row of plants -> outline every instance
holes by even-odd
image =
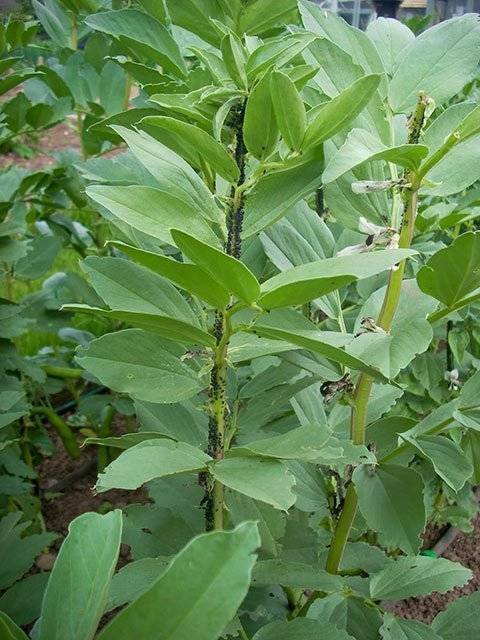
[[[0,261],[3,265],[0,490],[2,552],[0,626],[6,638],[26,638],[23,627],[39,640],[108,638],[281,638],[469,640],[479,633],[476,593],[454,602],[429,625],[391,615],[384,603],[465,585],[473,573],[458,563],[420,553],[427,523],[451,524],[470,532],[477,507],[472,490],[479,478],[479,237],[480,111],[476,76],[480,57],[480,24],[473,13],[440,24],[416,36],[401,22],[377,18],[363,33],[307,0],[161,0],[142,0],[126,8],[99,1],[34,0],[35,22],[9,21],[3,29],[0,148],[29,155],[42,132],[64,121],[78,133],[79,151],[59,151],[53,165],[32,172],[13,166],[1,173]],[[35,463],[54,452],[52,430],[74,459],[98,451],[97,491],[146,489],[150,502],[103,514],[87,513],[73,521],[51,572],[30,570],[36,556],[56,538],[43,526]],[[133,562],[116,572],[121,542],[129,546]],[[117,413],[127,417],[127,427],[121,435],[112,428]],[[67,398],[74,413],[66,418],[56,401]]]

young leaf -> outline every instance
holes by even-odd
[[[287,64],[304,50],[316,37],[309,33],[299,32],[284,35],[278,38],[272,39],[257,47],[251,54],[247,63],[247,73],[249,80],[256,78],[263,72],[272,67],[280,68]]]
[[[186,66],[176,42],[166,27],[152,16],[134,9],[124,9],[116,11],[110,11],[91,14],[85,20],[86,24],[94,29],[118,38],[143,59],[144,57],[155,62],[179,77],[185,78],[187,74]]]
[[[480,604],[480,592],[478,591],[466,596],[459,598],[448,605],[446,609],[438,614],[433,621],[432,626],[433,630],[444,640],[470,640],[480,633],[480,619],[478,615],[478,607]]]
[[[163,116],[149,116],[140,121],[139,126],[149,132],[152,136],[187,160],[190,164],[198,169],[202,169],[204,162],[208,163],[212,169],[230,183],[236,183],[239,175],[239,170],[233,158],[223,145],[218,142],[210,135],[195,125],[180,121],[174,118]]]
[[[262,294],[259,303],[265,309],[302,304],[360,279],[369,277],[386,270],[402,260],[414,254],[412,250],[399,249],[330,258],[295,267],[274,276],[261,285]]]
[[[391,563],[371,578],[370,585],[371,597],[375,599],[396,600],[428,594],[434,592],[444,593],[456,587],[465,585],[472,576],[472,572],[458,563],[442,558],[432,558],[424,556],[416,557],[402,557]]]
[[[453,441],[449,438],[438,435],[434,436],[422,435],[415,437],[407,435],[402,435],[401,437],[419,451],[421,455],[427,458],[432,464],[436,472],[453,490],[457,492],[461,490],[465,483],[472,475],[473,471],[473,467],[460,447]]]
[[[321,183],[321,174],[323,170],[323,157],[321,154],[303,163],[291,166],[265,175],[258,181],[246,198],[244,227],[242,235],[244,239],[258,233],[288,213],[293,206],[314,192]]]
[[[230,297],[227,289],[226,289],[207,273],[194,264],[180,262],[162,255],[134,247],[118,241],[111,241],[110,244],[139,263],[156,273],[167,278],[183,289],[197,296],[208,303],[217,308],[225,308],[229,302]]]
[[[335,180],[349,171],[365,163],[382,160],[386,162],[390,162],[413,170],[417,169],[421,162],[428,154],[428,147],[420,144],[407,144],[388,148],[375,137],[367,131],[359,129],[353,129],[349,133],[345,142],[332,157],[323,174],[323,182],[326,184]]]
[[[229,291],[248,304],[255,302],[260,294],[260,285],[251,271],[241,262],[235,258],[199,240],[188,234],[173,228],[171,233],[175,243],[191,260]]]
[[[247,90],[248,86],[248,83],[246,71],[246,53],[242,43],[238,36],[231,32],[222,39],[220,47],[222,54],[222,58],[229,72],[231,77],[242,90]]]
[[[271,94],[270,83],[271,73],[267,72],[263,76],[254,86],[250,93],[246,104],[243,127],[243,133],[245,145],[248,151],[258,159],[262,160],[269,156],[273,151],[278,140],[279,132],[275,117]]]
[[[380,630],[380,633],[383,640],[443,640],[430,627],[416,620],[408,620],[395,617],[387,612],[384,618],[384,622]]]
[[[305,108],[303,101],[292,80],[285,74],[275,70],[271,75],[270,83],[272,100],[277,123],[282,136],[285,142],[290,149],[296,151],[300,150],[307,125]]]
[[[128,393],[139,400],[170,403],[189,398],[201,390],[202,386],[195,371],[179,359],[185,350],[170,342],[163,340],[159,336],[140,329],[127,329],[113,333],[107,334],[90,342],[88,346],[79,350],[76,358],[79,364],[88,370],[111,389],[124,393]]]
[[[423,482],[420,475],[414,469],[393,465],[383,465],[371,471],[368,466],[357,467],[352,475],[358,497],[360,510],[366,521],[369,528],[378,532],[382,544],[390,548],[399,548],[410,554],[414,554],[418,552],[420,545],[420,537],[425,527],[426,516],[423,500]]]
[[[426,30],[412,42],[401,59],[391,81],[389,91],[389,102],[395,113],[409,113],[417,101],[419,91],[423,91],[439,105],[457,93],[469,81],[477,66],[480,55],[478,49],[480,28],[476,14],[467,14],[440,23]],[[445,75],[445,68],[449,68],[449,75]]]
[[[332,137],[356,118],[368,103],[376,91],[380,82],[381,76],[377,74],[371,74],[358,79],[319,109],[317,114],[307,127],[302,147],[304,149],[317,145]]]
[[[261,544],[256,524],[251,522],[245,522],[232,531],[212,532],[196,537],[175,557],[166,570],[150,589],[117,615],[98,636],[98,640],[130,640],[135,636],[148,638],[163,637],[172,640],[186,640],[193,637],[197,640],[211,640],[220,636],[225,627],[231,620],[248,591],[252,568],[256,558],[254,551]],[[158,611],[169,612],[159,620]]]
[[[52,638],[61,638],[65,640],[89,640],[93,637],[106,605],[110,582],[113,575],[120,547],[122,528],[122,515],[119,509],[103,515],[92,513],[84,513],[69,524],[69,534],[63,543],[50,576],[43,602],[38,635],[38,640],[52,640]]]
[[[286,511],[294,504],[296,497],[292,490],[295,483],[294,477],[285,464],[281,461],[251,457],[242,457],[238,456],[222,460],[210,465],[209,469],[214,478],[226,486],[252,498],[269,504],[278,509]]]
[[[246,33],[249,35],[261,35],[275,27],[296,22],[298,12],[296,0],[253,0],[243,7],[240,16],[238,28],[240,33]]]
[[[458,309],[469,303],[476,291],[479,287],[478,274],[480,267],[480,232],[467,232],[456,238],[452,244],[447,247],[436,252],[419,271],[417,275],[417,281],[420,288],[423,292],[435,298],[444,304],[447,309],[441,311],[441,315],[447,315],[450,310]]]
[[[205,469],[211,458],[201,450],[185,443],[177,442],[165,438],[144,441],[126,450],[122,454],[106,467],[103,473],[99,474],[95,490],[100,493],[115,488],[133,490],[156,478],[188,472],[199,472]]]

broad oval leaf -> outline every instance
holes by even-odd
[[[434,620],[431,627],[438,633],[443,640],[470,640],[480,633],[480,619],[478,615],[478,607],[480,604],[480,592],[477,591],[466,596],[459,598],[447,606],[445,610],[439,613]]]
[[[477,66],[479,59],[480,26],[477,15],[472,13],[448,20],[426,30],[412,42],[401,59],[391,81],[389,91],[389,101],[394,113],[410,113],[418,99],[419,92],[423,91],[439,105],[457,93],[469,81]],[[445,75],[445,69],[449,69],[449,73]]]
[[[296,497],[292,490],[296,480],[284,462],[278,460],[249,457],[234,457],[218,461],[210,465],[209,470],[214,478],[226,486],[252,498],[269,504],[278,509],[286,511],[294,504]]]
[[[366,278],[386,270],[402,260],[414,255],[416,251],[404,249],[398,249],[330,258],[298,266],[274,276],[261,285],[262,294],[259,303],[264,309],[302,304],[333,291],[362,278]]]
[[[297,618],[289,622],[281,621],[271,622],[263,627],[254,635],[252,640],[318,640],[319,637],[323,640],[352,640],[352,637],[345,630],[337,628],[333,622],[322,621],[305,618]]]
[[[431,627],[416,620],[408,620],[401,618],[394,617],[393,615],[387,613],[384,617],[384,622],[380,630],[380,633],[383,640],[442,640],[442,638],[433,631]]]
[[[114,186],[98,185],[88,187],[86,192],[92,199],[110,211],[114,217],[136,229],[165,243],[173,244],[169,229],[176,228],[188,230],[212,245],[219,246],[219,240],[207,223],[193,208],[188,208],[185,202],[166,191],[154,188],[133,185],[129,186]]]
[[[256,560],[255,551],[261,543],[256,523],[245,522],[232,531],[211,532],[194,538],[172,561],[152,587],[119,613],[99,634],[98,640],[130,640],[135,636],[147,638],[162,637],[172,640],[212,640],[219,637],[226,626],[232,619],[248,591],[252,568]],[[159,620],[159,611],[169,612]]]
[[[425,508],[423,501],[423,482],[421,477],[417,472],[410,468],[393,465],[382,465],[372,470],[369,466],[361,466],[356,468],[353,474],[353,481],[357,493],[360,510],[366,521],[369,528],[379,533],[379,539],[384,547],[399,548],[410,554],[418,553],[421,541],[420,537],[424,530],[426,521]]]
[[[432,558],[424,556],[402,557],[391,563],[370,579],[370,592],[373,599],[398,600],[428,594],[434,592],[444,593],[456,587],[465,585],[472,576],[472,571],[455,562],[442,558]]]
[[[163,438],[159,439],[147,440],[127,449],[117,458],[105,468],[104,472],[99,475],[96,486],[97,493],[104,492],[113,488],[133,490],[156,478],[188,472],[199,472],[205,469],[211,458],[201,450],[188,444]]]
[[[123,393],[127,393],[138,399],[152,402],[169,403],[189,398],[201,390],[202,385],[195,371],[179,359],[185,351],[173,343],[162,339],[157,335],[138,329],[127,329],[115,333],[111,333],[94,340],[86,347],[79,350],[76,358],[79,364],[112,389]]]
[[[63,543],[50,576],[43,601],[38,634],[39,640],[51,640],[56,637],[65,640],[87,640],[92,639],[106,606],[109,588],[119,554],[122,529],[122,515],[119,509],[103,515],[92,513],[85,513],[70,523],[68,536]]]
[[[261,160],[269,156],[273,151],[277,143],[279,136],[279,130],[276,122],[270,87],[270,81],[271,73],[267,72],[263,76],[254,86],[250,92],[246,105],[243,126],[243,134],[245,145],[248,151],[258,159]]]
[[[467,296],[479,289],[480,261],[480,232],[467,232],[456,238],[451,245],[435,253],[419,271],[417,275],[417,281],[420,288],[423,292],[435,298],[441,302],[448,308],[459,308],[468,302]]]

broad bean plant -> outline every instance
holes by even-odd
[[[73,522],[51,573],[33,636],[39,640],[215,639],[444,640],[478,637],[478,593],[456,600],[429,625],[390,614],[388,602],[464,586],[473,573],[454,561],[422,555],[422,536],[428,522],[451,522],[467,531],[476,509],[471,487],[479,480],[480,380],[476,322],[480,297],[480,234],[476,229],[480,196],[480,108],[475,77],[480,57],[479,17],[471,13],[436,25],[416,37],[402,22],[379,18],[363,33],[308,0],[161,0],[141,0],[137,6],[89,13],[83,24],[113,41],[119,53],[110,59],[124,70],[136,92],[131,108],[95,121],[86,132],[126,143],[119,156],[88,159],[79,165],[88,197],[109,226],[107,249],[85,258],[81,268],[99,303],[67,305],[65,311],[102,318],[112,330],[78,348],[75,362],[93,379],[134,402],[139,431],[88,439],[119,454],[98,475],[95,491],[145,489],[151,501],[103,514],[86,513]],[[121,541],[129,545],[134,561],[115,573]],[[2,616],[5,637],[26,637],[10,618]],[[105,626],[101,616],[122,606]]]

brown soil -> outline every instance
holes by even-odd
[[[458,562],[472,570],[474,575],[468,584],[463,587],[455,589],[445,594],[434,594],[427,596],[412,598],[399,603],[392,607],[393,612],[403,617],[417,619],[429,624],[439,611],[444,610],[449,603],[462,596],[467,595],[480,589],[480,516],[476,517],[474,531],[470,534],[460,534],[446,550],[442,557]]]
[[[23,167],[30,170],[38,170],[55,165],[56,161],[50,154],[70,148],[79,149],[78,136],[73,123],[61,123],[44,132],[38,140],[24,143],[39,151],[31,158],[25,158],[13,152],[9,152],[0,156],[0,168],[6,168],[13,165]]]

